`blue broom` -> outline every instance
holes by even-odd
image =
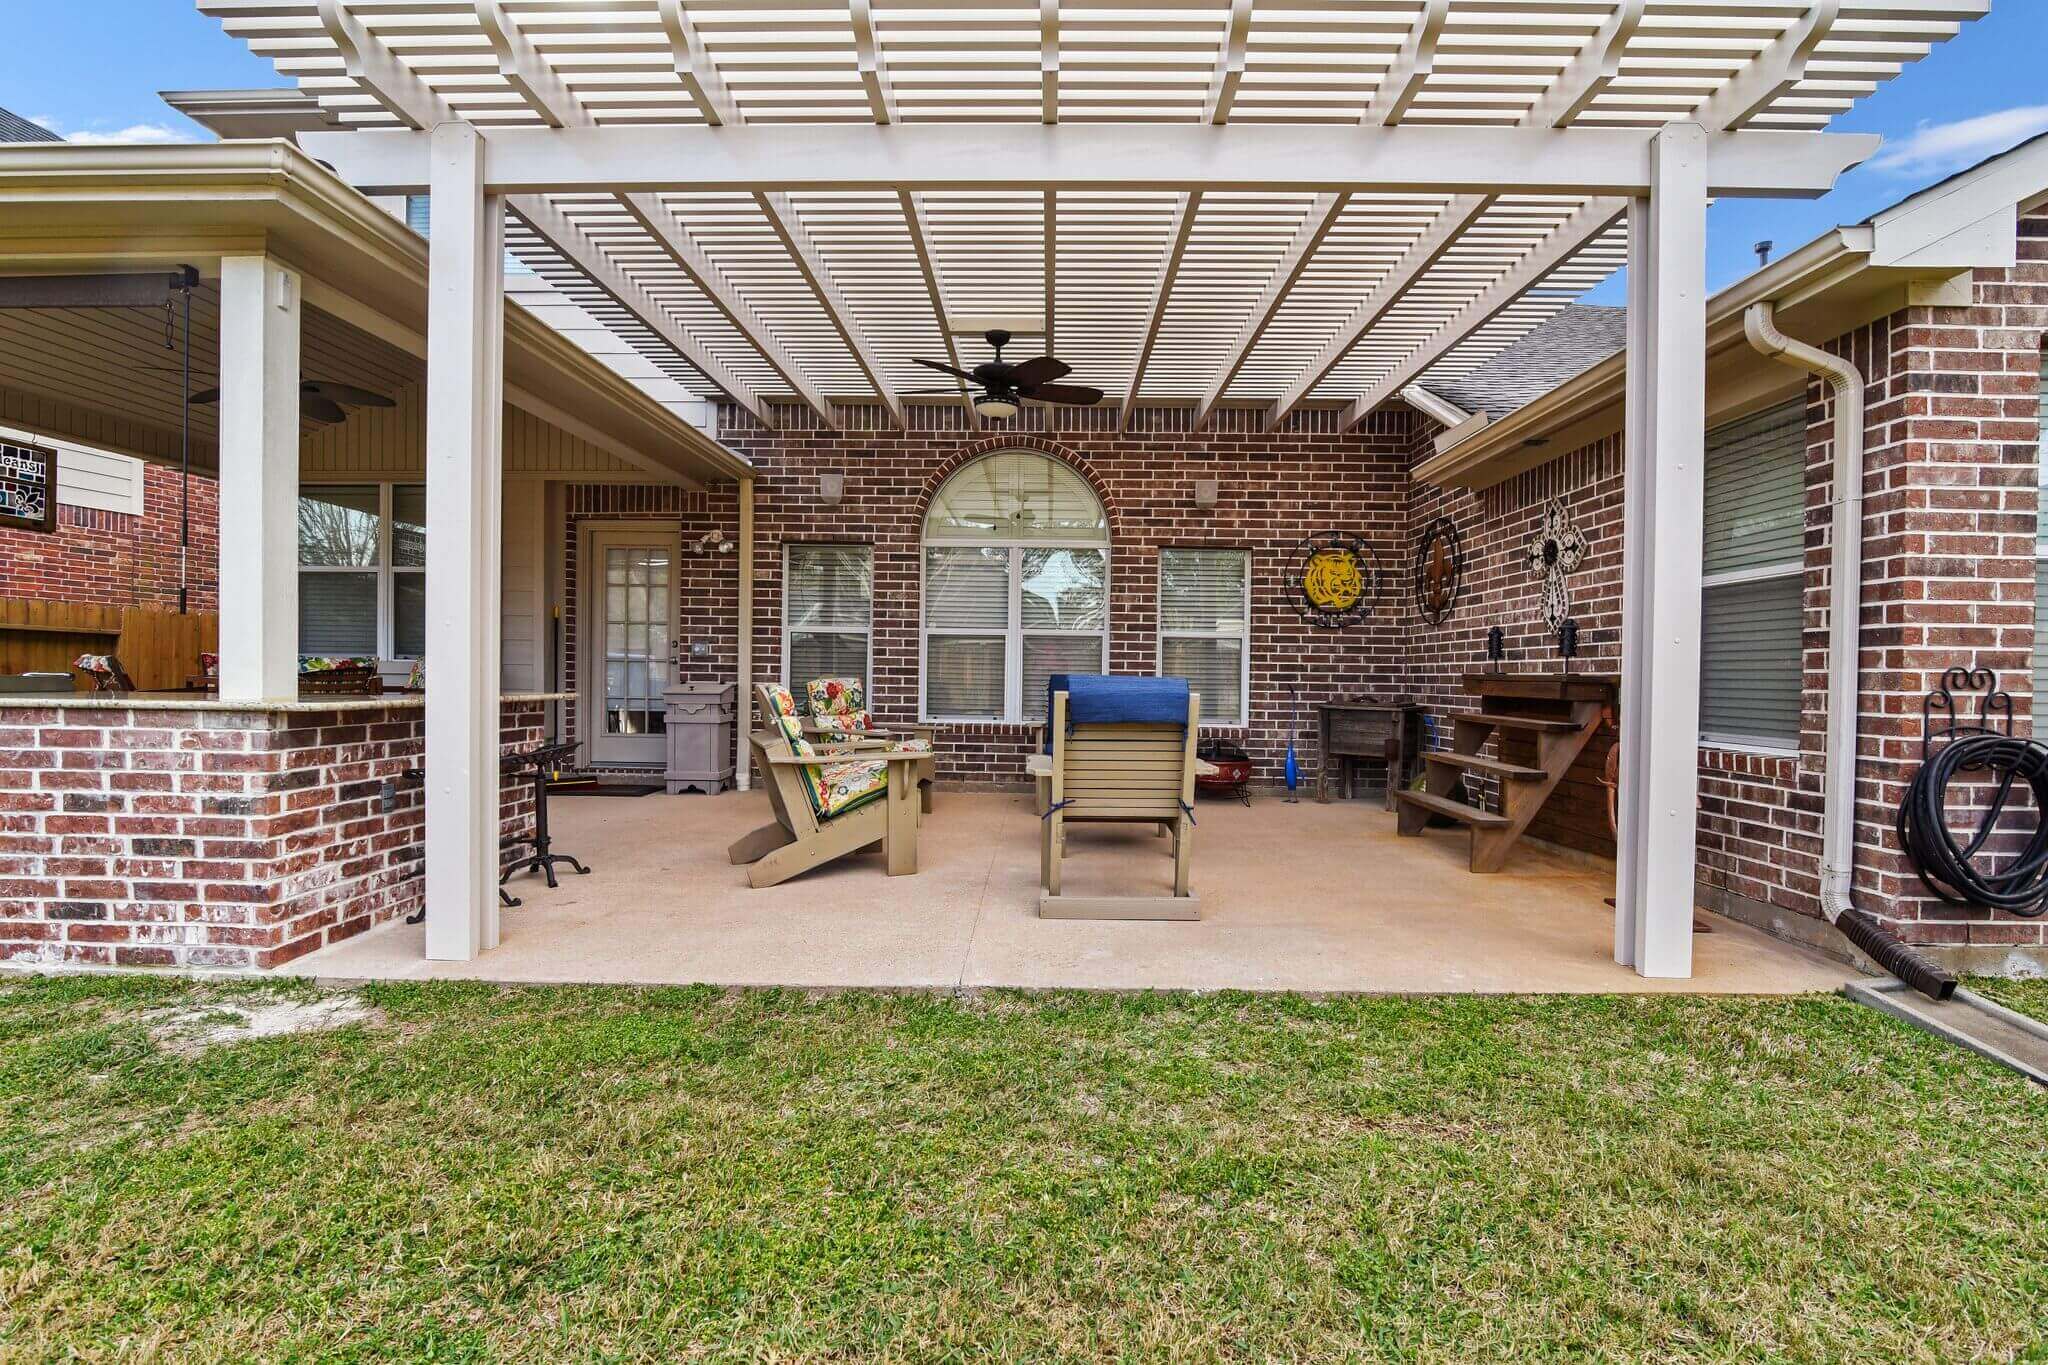
[[[1285,801],[1289,803],[1298,803],[1297,792],[1300,774],[1295,738],[1298,721],[1298,690],[1290,685],[1291,706],[1288,745],[1284,766],[1285,782],[1287,793]]]

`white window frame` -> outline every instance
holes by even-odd
[[[1249,728],[1252,638],[1251,630],[1253,557],[1250,549],[1231,546],[1195,545],[1160,545],[1156,564],[1155,617],[1157,628],[1155,656],[1155,676],[1164,676],[1164,647],[1168,638],[1209,639],[1237,639],[1240,644],[1240,708],[1236,717],[1226,720],[1209,715],[1205,704],[1201,728]],[[1165,626],[1163,558],[1171,551],[1239,554],[1245,562],[1242,624],[1235,630],[1169,630]]]
[[[1110,643],[1109,619],[1114,565],[1108,540],[1055,538],[985,538],[924,540],[920,544],[919,651],[919,709],[921,720],[931,723],[1037,725],[1026,715],[1023,694],[1023,648],[1026,637],[1100,639],[1104,669],[1108,666]],[[979,550],[985,549],[1005,550],[1008,555],[1008,622],[1004,631],[1005,711],[1000,717],[940,715],[931,711],[928,700],[929,674],[927,663],[931,636],[994,636],[996,630],[932,629],[925,603],[931,550]],[[1026,550],[1063,550],[1098,552],[1103,558],[1103,625],[1099,631],[1068,631],[1025,628],[1022,623],[1022,565]]]
[[[1795,756],[1801,752],[1799,738],[1748,735],[1701,728],[1697,747],[1773,756]],[[1702,598],[1717,588],[1792,578],[1803,579],[1805,572],[1803,547],[1793,559],[1776,564],[1754,566],[1743,569],[1702,575]],[[1746,418],[1735,418],[1710,428],[1706,435],[1710,440],[1714,433]],[[1803,691],[1803,650],[1800,664]]]
[[[376,601],[377,614],[375,655],[379,660],[411,661],[421,656],[397,654],[395,646],[395,582],[400,575],[425,575],[425,565],[398,566],[393,563],[394,491],[399,486],[424,488],[424,483],[412,480],[385,481],[342,478],[300,482],[301,497],[321,488],[376,488],[378,492],[378,512],[377,563],[373,566],[310,565],[298,563],[298,573],[374,574],[377,580]],[[299,650],[301,657],[307,657],[307,651]]]
[[[785,541],[783,548],[781,662],[781,682],[797,700],[800,710],[808,703],[797,691],[800,682],[807,683],[810,679],[796,680],[791,674],[792,638],[797,631],[791,620],[791,552],[809,549],[861,550],[867,554],[870,580],[866,623],[861,628],[841,627],[803,627],[802,634],[860,634],[865,644],[861,679],[870,710],[874,708],[875,699],[873,675],[874,653],[874,582],[875,552],[872,543],[852,541]]]

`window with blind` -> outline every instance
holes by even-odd
[[[848,677],[859,679],[871,698],[870,651],[872,608],[872,552],[869,546],[834,544],[790,544],[785,548],[784,647],[784,682],[801,699],[806,683],[817,678]]]
[[[1159,560],[1159,675],[1185,677],[1200,696],[1203,720],[1222,725],[1248,724],[1250,579],[1249,554],[1243,550],[1162,548]]]
[[[1107,523],[1101,505],[1084,478],[1063,463],[1029,451],[994,453],[955,472],[935,497],[925,525],[922,712],[927,718],[1024,722],[1044,719],[1048,678],[1057,673],[1101,673],[1107,658]]]
[[[304,655],[356,655],[400,659],[417,658],[424,654],[425,494],[422,485],[307,485],[299,498],[299,652]]]
[[[1701,732],[1705,741],[1782,748],[1797,746],[1801,717],[1806,417],[1804,399],[1729,424],[1708,433],[1704,518],[1705,548],[1702,645]]]

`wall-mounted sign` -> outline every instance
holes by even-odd
[[[1381,590],[1382,573],[1376,554],[1361,538],[1346,532],[1327,531],[1308,536],[1298,545],[1295,556],[1293,601],[1297,612],[1310,624],[1328,630],[1353,625],[1371,613]]]
[[[57,505],[57,456],[53,449],[0,439],[0,527],[48,533],[55,530]]]

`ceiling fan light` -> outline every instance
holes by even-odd
[[[1018,404],[1012,399],[993,395],[984,395],[975,401],[974,406],[977,413],[984,417],[992,419],[1007,419],[1015,416],[1019,410]]]

